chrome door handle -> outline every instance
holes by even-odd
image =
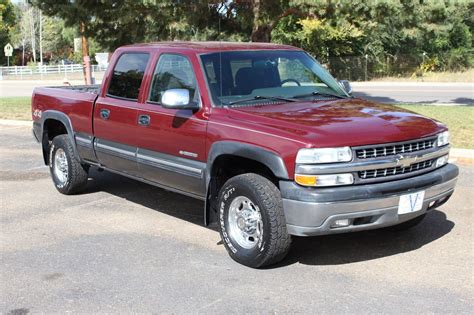
[[[100,112],[100,117],[104,120],[108,120],[110,116],[110,110],[106,109],[101,109]]]
[[[139,115],[138,122],[138,124],[144,126],[148,126],[150,123],[150,116],[146,115]]]

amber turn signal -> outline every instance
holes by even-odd
[[[349,173],[345,174],[336,174],[314,175],[307,175],[295,174],[295,182],[303,186],[310,186],[325,187],[330,186],[349,185],[354,183],[354,179],[352,174]]]
[[[295,174],[295,179],[296,183],[297,183],[304,186],[315,186],[317,181],[317,177],[314,175],[301,175],[297,174],[296,176]]]

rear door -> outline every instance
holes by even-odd
[[[137,134],[138,152],[137,156],[138,166],[142,177],[165,186],[196,196],[201,197],[205,196],[204,171],[206,164],[206,152],[205,148],[206,138],[207,117],[202,106],[200,110],[184,109],[180,110],[163,108],[160,103],[162,94],[168,89],[189,89],[192,102],[201,104],[200,96],[195,75],[192,64],[187,56],[178,54],[162,53],[159,57],[154,70],[150,72],[151,76],[151,84],[144,103],[139,105]]]
[[[94,112],[94,120],[95,150],[99,162],[107,168],[133,175],[137,175],[138,169],[136,161],[137,146],[136,137],[137,113],[138,101],[142,87],[144,74],[150,57],[149,53],[126,51],[119,56],[112,72],[109,73],[110,78],[106,92],[97,99]]]

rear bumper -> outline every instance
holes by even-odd
[[[373,229],[394,225],[407,221],[425,213],[430,209],[444,203],[453,193],[459,171],[455,165],[449,164],[432,172],[411,178],[389,182],[382,183],[331,188],[307,188],[300,186],[293,182],[281,181],[280,186],[288,232],[293,235],[302,236],[308,236],[341,233]],[[398,207],[400,195],[425,190],[425,195],[422,209],[413,213],[398,215]],[[349,219],[350,224],[345,227],[334,227],[334,221],[342,219]]]

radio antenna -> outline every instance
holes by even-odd
[[[218,12],[219,18],[218,22],[218,26],[219,46],[219,79],[220,93],[220,97],[224,96],[223,95],[223,86],[222,67],[222,41],[221,26],[222,12]]]

